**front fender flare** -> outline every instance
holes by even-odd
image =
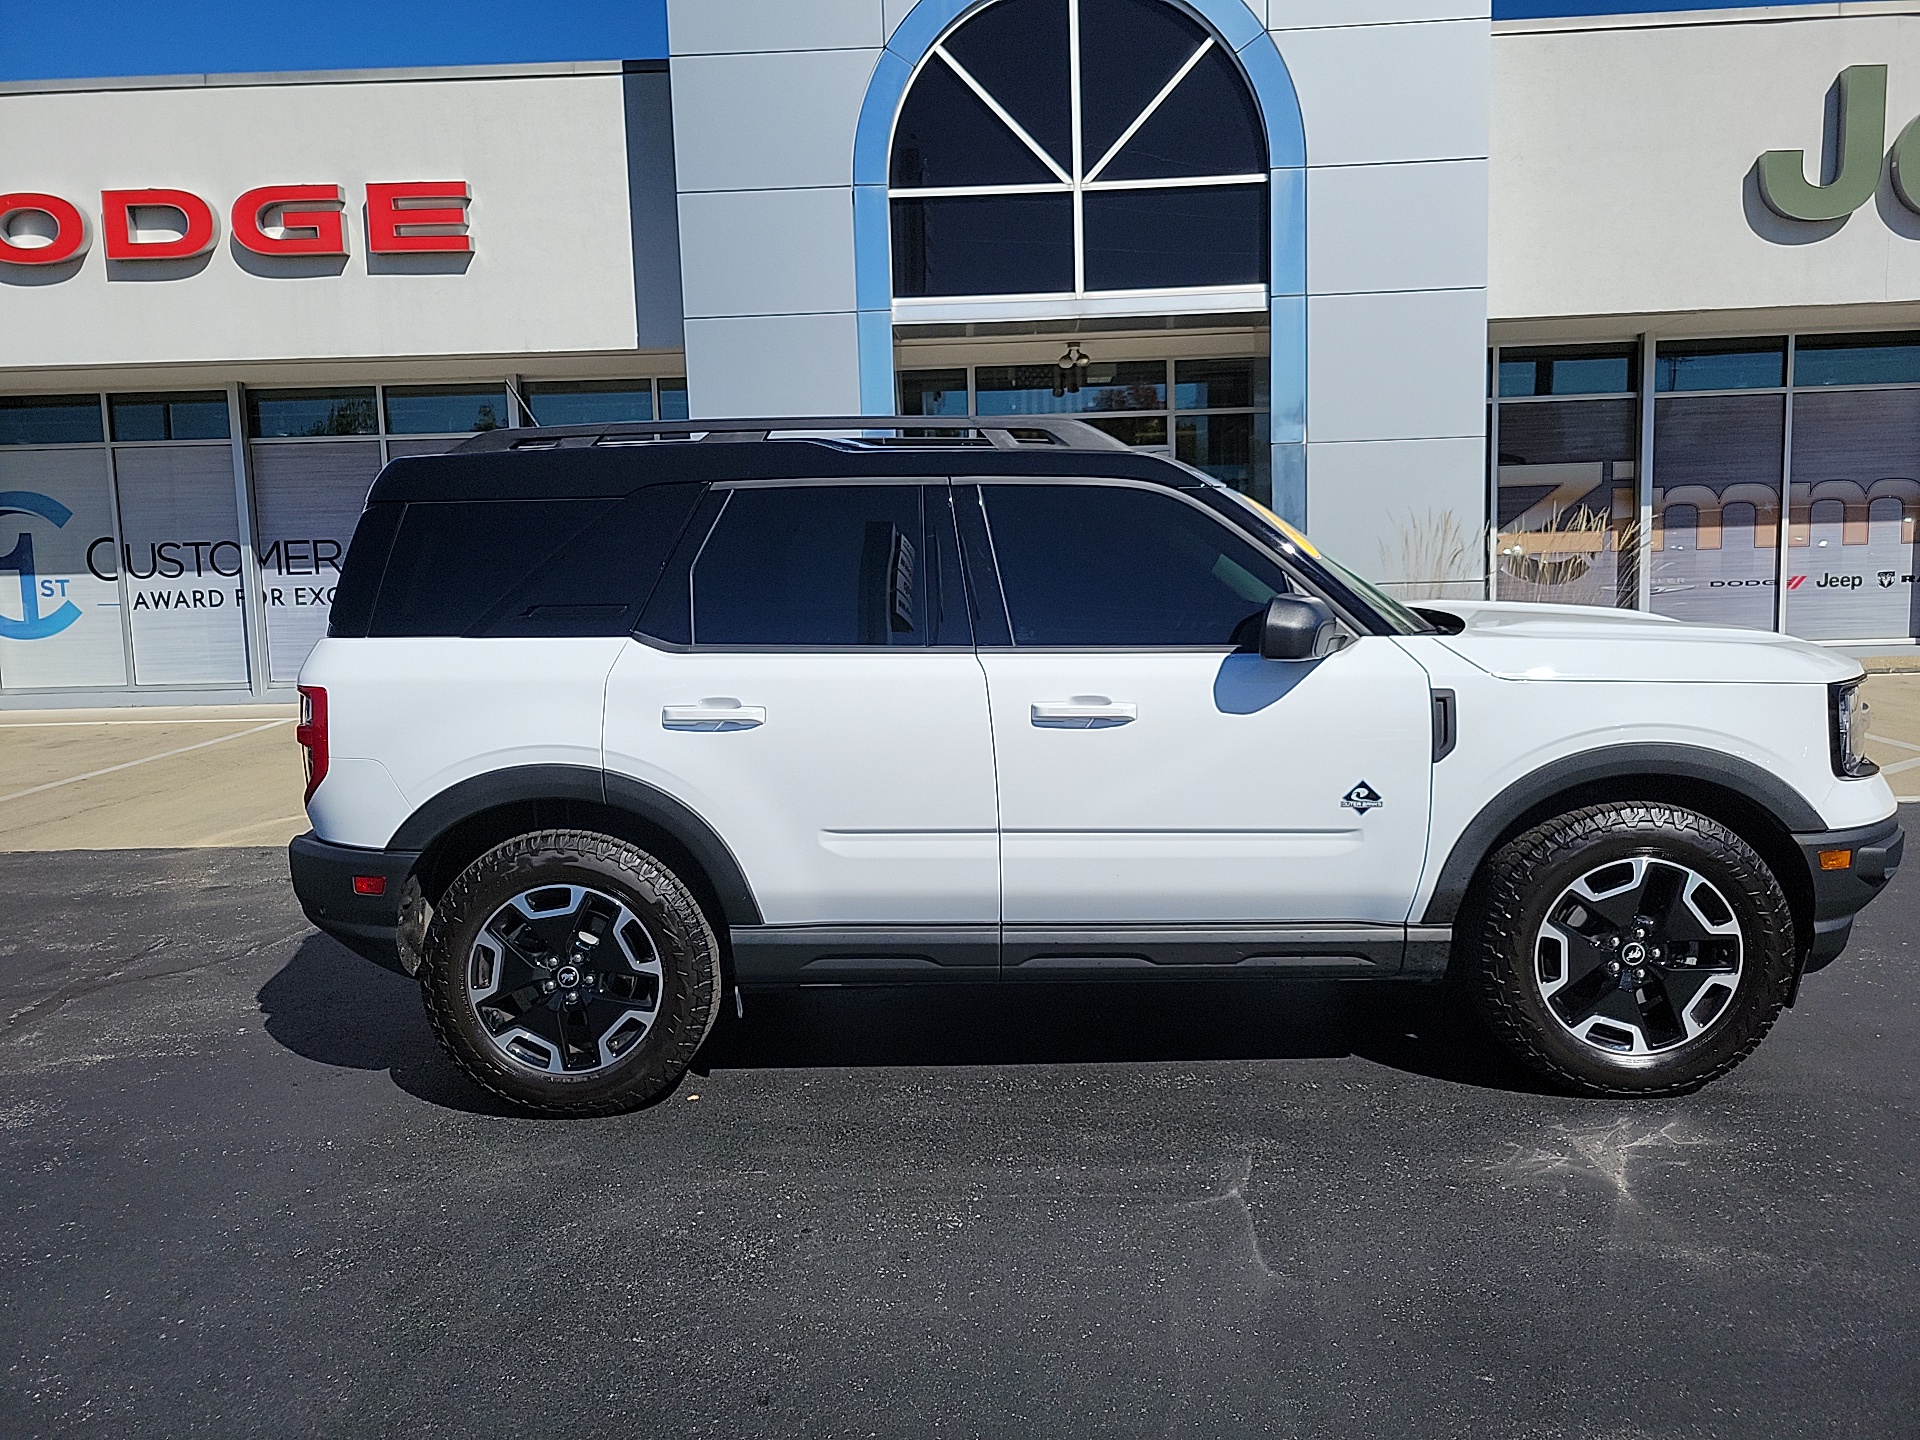
[[[1560,795],[1600,783],[1644,778],[1673,779],[1709,784],[1739,796],[1767,811],[1789,834],[1819,831],[1826,827],[1818,812],[1793,788],[1752,762],[1699,747],[1664,743],[1641,743],[1611,746],[1550,762],[1511,783],[1483,808],[1459,835],[1444,864],[1420,923],[1427,925],[1452,925],[1468,889],[1483,860],[1519,819]]]

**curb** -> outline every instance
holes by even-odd
[[[1876,656],[1863,658],[1860,662],[1867,674],[1920,674],[1920,656]]]

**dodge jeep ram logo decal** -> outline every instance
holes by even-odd
[[[1352,788],[1340,802],[1342,806],[1353,809],[1357,813],[1362,813],[1373,808],[1377,808],[1384,803],[1383,799],[1366,781],[1361,781]]]

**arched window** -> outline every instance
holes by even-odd
[[[922,62],[897,115],[889,160],[895,297],[1064,296],[1260,285],[1268,273],[1268,152],[1259,107],[1231,51],[1186,11],[1164,0],[994,0],[944,36]]]

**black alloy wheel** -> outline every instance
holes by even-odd
[[[1743,939],[1739,919],[1714,883],[1689,866],[1646,854],[1601,864],[1566,887],[1541,920],[1534,947],[1534,978],[1549,1013],[1581,1042],[1617,1055],[1657,1053],[1695,1039],[1726,1015],[1727,1004],[1737,992],[1743,968]]]
[[[660,1012],[663,962],[650,934],[623,901],[601,890],[578,885],[545,885],[514,895],[480,927],[470,946],[465,997],[490,1042],[506,1063],[544,1073],[584,1074],[610,1067],[651,1029]]]

